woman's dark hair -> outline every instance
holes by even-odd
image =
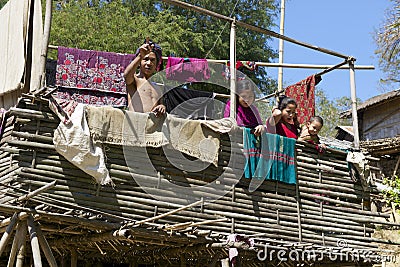
[[[250,90],[253,92],[254,96],[255,96],[254,86],[252,82],[249,80],[240,80],[236,82],[237,88],[236,87],[237,94],[239,94],[243,91]]]
[[[256,97],[255,93],[254,86],[253,82],[249,80],[238,80],[236,84],[236,103],[238,106],[239,102],[239,96],[241,92],[246,91],[251,91],[253,94],[254,98]]]
[[[314,116],[310,118],[309,121],[311,124],[314,120],[315,121],[321,124],[322,127],[324,123],[322,117],[318,116]]]
[[[297,104],[296,101],[292,98],[289,97],[285,95],[280,95],[278,101],[278,109],[281,110],[282,110],[287,107],[288,104],[292,104],[296,106],[297,108]]]

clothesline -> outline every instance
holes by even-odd
[[[73,77],[71,67],[73,60],[68,64],[67,62],[65,66],[63,62],[70,61],[64,56],[71,53],[79,57],[83,56],[84,57],[89,55],[92,56],[90,53],[96,52],[101,53],[102,57],[109,58],[113,62],[119,62],[125,65],[129,63],[127,61],[133,60],[131,58],[127,59],[125,55],[133,56],[130,54],[118,54],[117,58],[113,55],[117,53],[112,53],[98,51],[82,50],[72,48],[58,47],[52,46],[53,49],[57,49],[59,53],[59,61],[61,56],[61,64],[66,73],[64,79],[64,74],[60,86],[65,88],[70,86],[70,82],[74,82],[67,77]],[[95,86],[97,95],[100,91],[107,91],[102,89],[98,83],[100,78],[100,83],[111,79],[101,76],[96,79],[82,79],[79,88],[82,89],[86,86]],[[114,105],[118,102],[120,104],[127,100],[108,96],[105,98],[101,95],[90,97],[90,101],[111,103]],[[77,96],[72,95],[68,92],[59,91],[57,94],[59,98],[66,99],[70,99]],[[346,59],[344,62],[329,68],[315,75],[319,76],[343,65],[349,62]],[[107,84],[108,88],[112,88],[111,92],[119,92],[120,84]],[[265,102],[267,98],[280,94],[282,92],[276,92],[255,100]],[[219,94],[214,94],[215,97],[227,99],[231,97],[230,95],[217,93]],[[213,60],[211,59],[207,61],[227,64],[227,61],[221,60]],[[88,67],[95,68],[94,62],[90,61]],[[163,57],[168,60],[167,67],[171,58],[176,59],[173,57]],[[104,63],[104,68],[109,68],[108,64]],[[167,68],[167,78],[168,76],[168,70],[173,71],[171,68]],[[238,62],[242,63],[241,61],[237,61],[236,68],[238,67]],[[204,62],[205,58],[200,60]],[[87,97],[83,97],[84,99],[88,99]],[[253,61],[251,66],[254,66]],[[115,77],[111,80],[114,81]],[[90,93],[92,90],[88,90]],[[108,55],[112,54],[112,56]],[[194,76],[190,78],[194,78]]]
[[[281,63],[260,62],[256,62],[254,63],[258,66],[265,67],[275,67],[294,68],[315,69],[325,69],[327,70],[336,66],[338,65],[325,65],[305,64],[301,64],[285,63],[279,64]],[[376,68],[372,65],[356,65],[355,64],[354,69],[363,70],[373,70]],[[230,60],[220,59],[206,59],[208,62],[213,63],[225,63],[229,61]],[[349,67],[347,66],[339,66],[341,67],[336,67],[336,69],[349,69]],[[49,45],[50,50],[51,49],[58,49],[58,46],[53,45]],[[165,56],[161,59],[166,60],[169,58]]]

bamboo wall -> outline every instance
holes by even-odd
[[[339,255],[343,249],[354,251],[375,251],[377,243],[388,242],[371,237],[377,224],[382,224],[389,215],[369,211],[370,192],[364,190],[359,182],[355,182],[349,175],[345,152],[331,149],[323,154],[317,154],[314,148],[304,143],[296,144],[298,185],[291,185],[265,180],[255,192],[249,192],[249,179],[235,180],[235,172],[243,171],[243,162],[231,162],[232,153],[241,153],[241,145],[232,145],[228,135],[221,136],[221,148],[218,167],[210,166],[200,172],[183,171],[168,162],[162,149],[150,148],[146,152],[131,150],[134,156],[128,165],[121,146],[105,145],[107,164],[114,186],[100,186],[89,176],[71,164],[56,152],[52,143],[52,135],[60,120],[50,110],[46,99],[25,96],[16,108],[10,110],[1,142],[0,167],[1,191],[0,215],[4,222],[2,232],[6,231],[6,220],[15,212],[22,214],[31,214],[43,232],[55,257],[61,262],[74,255],[75,261],[95,261],[136,264],[157,262],[162,266],[202,266],[216,264],[222,258],[227,258],[226,242],[229,234],[234,233],[254,238],[255,249],[238,244],[244,266],[263,266],[268,262],[257,260],[257,249],[271,248],[303,250],[307,248],[325,253],[318,263],[341,264],[341,261],[333,261],[327,258],[329,246]],[[195,189],[189,199],[201,199],[196,206],[174,211],[192,202],[177,197],[179,193],[163,185],[163,181]],[[211,203],[206,200],[215,198],[216,191],[201,188],[217,178],[224,173],[220,186],[229,192]],[[56,185],[26,201],[17,201],[15,199],[55,181]],[[150,183],[137,185],[135,174]],[[274,257],[267,264],[278,265],[279,261]],[[148,159],[154,167],[154,171],[150,168]],[[149,194],[157,195],[157,199],[152,198]],[[315,258],[303,262],[315,262]]]

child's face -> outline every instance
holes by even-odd
[[[282,111],[282,117],[281,117],[283,121],[289,124],[294,124],[294,119],[296,115],[296,105],[292,104],[288,104]]]
[[[240,105],[244,107],[248,107],[252,105],[255,99],[255,96],[252,90],[245,90],[239,93],[239,100],[238,100]]]
[[[317,135],[321,129],[322,127],[321,123],[320,123],[316,121],[311,121],[313,122],[308,122],[307,125],[308,131],[310,135]]]
[[[145,76],[149,76],[153,74],[156,70],[157,60],[156,56],[154,52],[150,52],[149,54],[145,55],[141,61],[141,71]]]

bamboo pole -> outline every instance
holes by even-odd
[[[39,79],[40,83],[41,84],[35,88],[37,88],[36,90],[45,85],[45,80],[46,68],[45,68],[47,56],[48,47],[49,43],[51,26],[52,14],[52,0],[46,0],[46,7],[44,25],[44,29],[43,36],[40,59],[40,69],[41,79]]]
[[[254,63],[258,66],[265,67],[271,67],[280,68],[278,67],[287,68],[291,68],[312,69],[326,69],[328,70],[333,68],[336,69],[349,69],[349,67],[347,66],[330,65],[306,64],[302,64],[282,63],[260,62],[256,62]],[[376,66],[370,65],[355,65],[354,68],[358,70],[374,70]],[[207,62],[214,63],[221,63],[225,64],[229,59],[207,59],[206,58]],[[54,45],[49,45],[49,48],[52,49],[58,50],[58,46]],[[222,95],[222,97],[226,97],[229,98],[229,96],[221,94],[216,94],[218,95]],[[165,56],[161,59],[166,60],[169,58]],[[347,60],[346,63],[347,65]]]
[[[34,150],[47,151],[55,151],[55,149],[54,145],[39,143],[41,142],[32,142],[20,140],[10,140],[9,143],[11,145],[19,147],[21,146],[24,147],[30,147],[36,149]]]
[[[77,267],[78,265],[78,255],[76,249],[71,249],[71,267]]]
[[[0,222],[0,228],[7,226],[12,222],[12,218],[14,217],[10,217],[5,219]],[[27,218],[28,217],[28,213],[24,212],[20,212],[19,214],[18,212],[18,220],[21,221]]]
[[[333,51],[312,45],[296,40],[274,32],[266,29],[248,24],[240,21],[236,21],[236,24],[243,27],[253,31],[258,32],[269,35],[273,37],[281,39],[292,43],[312,49],[341,58],[346,59],[350,57]],[[162,0],[163,2],[182,7],[186,9],[193,10],[200,13],[230,22],[234,21],[234,19],[202,8],[197,6],[191,5],[191,4],[176,0]]]
[[[156,216],[140,221],[134,223],[134,224],[130,223],[126,224],[125,227],[129,227],[135,225],[139,225],[147,222],[154,221],[173,214],[178,212],[204,203],[203,199],[200,200],[190,204],[163,214]]]
[[[13,107],[9,109],[9,111],[11,116],[17,116],[17,117],[33,119],[42,120],[50,122],[55,122],[59,121],[58,117],[53,113],[28,109]]]
[[[62,214],[54,213],[27,208],[21,207],[12,206],[10,205],[0,204],[0,210],[4,212],[28,212],[34,214],[38,214],[44,219],[48,219],[51,223],[51,221],[59,223],[69,223],[78,225],[83,227],[98,228],[99,230],[104,229],[113,229],[121,227],[119,223],[114,223],[96,220],[91,220],[83,218],[80,218]]]
[[[8,262],[7,267],[11,267],[14,266],[16,255],[22,241],[25,237],[24,237],[26,234],[26,228],[23,228],[22,226],[22,222],[19,222],[17,226],[17,227],[14,239],[12,245],[11,251],[10,253]],[[25,225],[24,225],[25,227],[27,226]]]
[[[50,247],[42,231],[40,226],[37,226],[36,229],[37,234],[39,242],[39,244],[45,256],[50,267],[57,267],[57,263]]]
[[[36,231],[36,228],[34,224],[34,220],[32,216],[30,214],[27,219],[28,230],[31,242],[31,247],[33,256],[34,266],[37,267],[41,267],[42,265],[41,257],[40,252],[39,244]]]
[[[284,29],[285,9],[285,0],[281,0],[280,15],[280,35],[284,36]],[[284,60],[284,41],[283,39],[279,39],[279,64],[282,64]],[[280,67],[278,69],[278,91],[282,91],[283,87],[283,69],[284,68]]]
[[[37,141],[38,143],[53,144],[53,139],[52,137],[48,137],[36,134],[32,134],[24,132],[13,131],[11,135],[16,137],[26,139],[30,141]]]
[[[354,145],[355,149],[359,149],[360,143],[359,137],[358,119],[357,108],[356,89],[355,80],[354,63],[355,59],[351,60],[349,60],[349,64],[350,80],[351,98],[352,106],[352,115],[354,143]]]
[[[31,192],[25,195],[18,198],[18,199],[16,200],[20,202],[25,201],[39,194],[40,194],[45,191],[54,187],[55,187],[57,181],[56,180],[52,182]]]
[[[20,221],[21,233],[21,241],[18,245],[18,252],[16,262],[16,267],[22,267],[24,263],[25,254],[26,246],[26,238],[27,228],[27,224],[26,220],[22,220],[24,221]]]
[[[14,229],[18,220],[18,213],[14,213],[10,221],[10,223],[7,227],[0,241],[0,257],[4,251]]]
[[[235,122],[236,120],[236,104],[237,106],[236,99],[236,28],[236,21],[235,19],[231,21],[230,36],[230,116]]]

